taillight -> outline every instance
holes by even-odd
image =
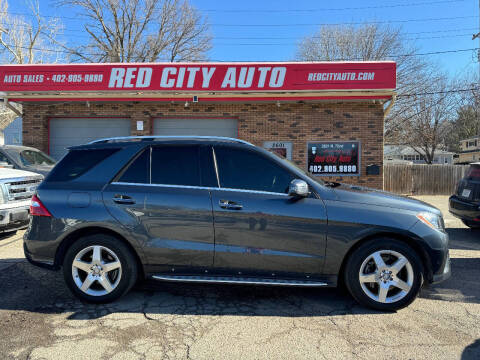
[[[51,214],[36,195],[34,195],[31,200],[30,211],[30,215],[35,216],[44,216],[49,217],[53,216]]]

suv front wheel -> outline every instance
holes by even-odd
[[[420,258],[412,248],[403,242],[393,239],[382,238],[371,240],[363,244],[352,253],[348,260],[345,270],[345,283],[350,293],[359,303],[378,310],[389,311],[394,311],[407,306],[414,301],[420,290],[423,279],[423,267]]]
[[[80,238],[71,245],[66,252],[63,264],[63,272],[65,280],[70,289],[76,296],[82,300],[94,303],[105,303],[113,301],[127,293],[134,284],[137,278],[137,265],[136,260],[131,252],[126,245],[116,238],[105,234],[97,234]]]

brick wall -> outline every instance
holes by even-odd
[[[342,141],[356,140],[361,142],[361,177],[333,177],[324,179],[357,184],[377,188],[383,188],[383,105],[357,102],[304,104],[281,104],[280,108],[276,104],[246,103],[212,104],[193,103],[185,109],[184,103],[91,103],[89,107],[84,101],[52,105],[26,103],[23,108],[23,145],[36,147],[48,153],[48,118],[53,117],[129,117],[131,121],[131,135],[151,135],[152,122],[155,117],[214,117],[237,118],[239,128],[239,137],[260,146],[266,141],[291,141],[293,145],[293,162],[306,169],[307,145],[307,141],[323,141],[327,140]],[[366,167],[370,164],[379,164],[382,173],[378,176],[366,176]],[[136,131],[136,123],[139,119],[144,121],[144,131]]]

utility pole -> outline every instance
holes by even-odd
[[[479,45],[477,49],[477,56],[478,72],[478,76],[477,80],[474,85],[473,88],[478,88],[479,84],[480,84],[480,0],[479,1],[479,29],[478,27],[479,32],[475,34],[472,36],[472,40],[478,39]],[[475,90],[477,91],[476,95],[474,89],[474,99],[475,109],[477,124],[477,130],[480,123],[480,114],[479,116],[480,110],[479,108],[480,104],[480,90]],[[477,135],[479,135],[478,130],[477,131]]]

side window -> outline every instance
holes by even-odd
[[[248,151],[242,149],[223,147],[216,147],[215,150],[220,182],[220,186],[226,188],[241,189],[282,193],[288,193],[289,184],[294,179],[293,175],[281,167],[272,160],[254,152]]]
[[[150,148],[147,148],[132,161],[119,177],[118,180],[119,182],[134,183],[150,183]]]
[[[77,150],[70,150],[49,174],[47,178],[48,182],[53,182],[70,181],[82,175],[97,165],[117,151],[119,149],[107,149]]]
[[[160,146],[152,148],[151,169],[151,184],[179,185],[194,186],[201,186],[200,175],[199,152],[199,147],[190,145],[182,146],[173,145],[171,146]]]

